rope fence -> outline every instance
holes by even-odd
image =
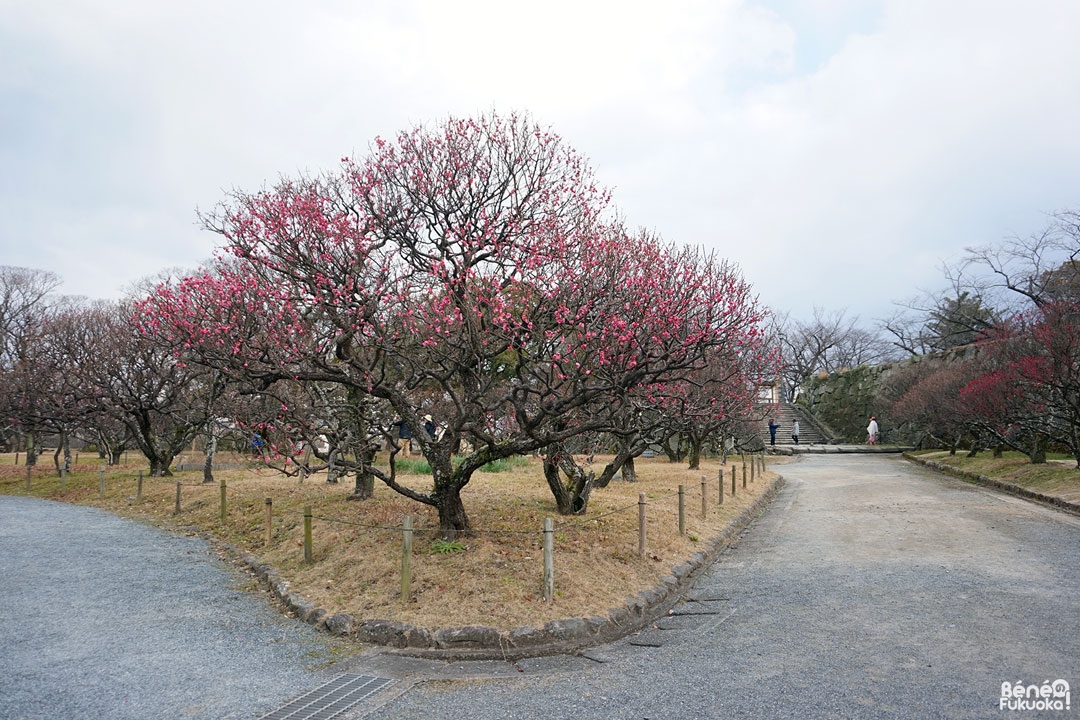
[[[687,488],[680,484],[677,490],[657,490],[639,493],[637,502],[614,508],[594,516],[556,523],[553,517],[545,517],[539,529],[469,529],[469,535],[532,537],[538,539],[543,555],[543,600],[552,601],[555,593],[555,548],[556,532],[580,532],[593,529],[604,519],[637,510],[636,554],[642,558],[648,556],[648,527],[650,523],[677,522],[680,537],[687,535]],[[412,560],[415,541],[421,537],[431,537],[433,542],[444,534],[438,526],[415,526],[412,515],[406,514],[400,524],[375,524],[315,514],[309,505],[303,511],[287,510],[275,514],[272,497],[266,497],[262,506],[263,543],[267,548],[273,544],[275,521],[288,517],[303,521],[303,562],[315,563],[315,523],[339,525],[370,532],[386,532],[401,535],[401,600],[406,604],[411,596]],[[145,480],[176,486],[173,515],[180,516],[184,511],[184,488],[210,489],[215,483],[195,483],[164,477],[145,477],[141,469],[135,478],[135,496],[131,499],[137,504],[142,503]],[[703,521],[708,518],[713,497],[718,508],[725,505],[725,489],[729,481],[722,465],[716,479],[717,493],[713,496],[707,476],[702,474],[700,482],[700,516]],[[741,463],[732,463],[730,467],[730,497],[737,498],[737,464],[742,466],[742,489],[765,471],[764,455],[755,453]],[[98,499],[105,499],[107,478],[129,480],[129,472],[107,474],[106,465],[97,471]],[[223,476],[218,485],[221,524],[228,522],[228,487]],[[32,490],[32,466],[26,466],[25,478],[0,481],[4,486],[25,482],[26,493]],[[67,472],[60,471],[61,494],[67,494]],[[47,468],[36,475],[51,475],[54,468]]]

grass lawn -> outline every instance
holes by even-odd
[[[1071,502],[1080,504],[1080,472],[1072,456],[1060,454],[1049,454],[1047,464],[1032,465],[1024,454],[1012,451],[1003,453],[1002,458],[994,458],[990,452],[982,452],[973,458],[966,457],[966,452],[958,451],[956,455],[951,455],[946,451],[921,451],[916,454],[924,458],[938,461],[963,470],[983,475],[1037,492],[1058,497]]]
[[[227,484],[227,518],[220,521],[220,485],[203,485],[201,472],[182,472],[171,478],[144,478],[141,501],[136,498],[136,475],[147,468],[133,452],[127,464],[106,468],[103,498],[99,460],[84,454],[63,488],[47,454],[32,472],[30,495],[103,508],[119,515],[194,532],[205,532],[268,561],[295,590],[332,614],[346,612],[358,619],[389,619],[429,628],[483,625],[503,630],[563,618],[603,614],[669,573],[671,568],[699,550],[777,477],[771,471],[742,487],[742,465],[737,459],[721,469],[718,459],[703,459],[699,472],[660,458],[639,458],[637,484],[614,480],[609,487],[593,491],[586,516],[559,517],[537,458],[516,458],[475,474],[462,496],[475,533],[456,545],[440,541],[434,509],[409,500],[378,483],[372,500],[348,501],[353,478],[334,486],[316,474],[302,483],[261,467],[216,472]],[[555,597],[551,603],[542,600],[543,571],[542,530],[544,517],[555,518]],[[416,529],[411,560],[413,578],[408,603],[400,600],[401,523],[409,513]],[[25,468],[10,454],[0,456],[0,493],[26,495]],[[313,516],[313,563],[303,562],[303,508],[310,505]],[[647,499],[647,555],[638,556],[638,493]],[[678,485],[685,485],[686,534],[678,534]],[[264,546],[266,498],[272,498],[273,516],[271,544]],[[430,478],[420,473],[407,478],[412,487],[430,489]],[[717,477],[724,470],[726,503],[718,505]],[[701,477],[706,477],[707,517],[701,518]],[[177,482],[181,482],[181,514],[174,514]],[[732,466],[738,477],[736,498],[730,496]],[[200,463],[202,456],[189,454],[175,462]],[[242,460],[219,455],[219,464],[232,464]],[[596,457],[597,473],[609,458]]]

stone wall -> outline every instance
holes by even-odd
[[[829,426],[838,436],[836,441],[844,443],[861,443],[867,440],[866,428],[871,416],[876,416],[885,442],[891,444],[917,444],[921,437],[916,428],[898,426],[889,415],[889,410],[878,397],[881,383],[892,373],[920,362],[949,362],[973,358],[977,353],[976,345],[967,345],[939,353],[914,357],[899,362],[841,370],[831,374],[822,373],[805,383],[798,402]]]
[[[813,378],[805,384],[798,402],[829,426],[838,436],[836,440],[842,443],[860,443],[866,441],[866,427],[871,415],[878,416],[880,426],[886,418],[881,408],[877,406],[878,387],[883,375],[891,369],[891,365],[861,366],[831,374],[822,374]]]

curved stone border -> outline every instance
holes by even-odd
[[[994,489],[1075,514],[1080,515],[1080,504],[1072,503],[1062,498],[1030,490],[1021,486],[1005,482],[980,474],[960,469],[938,461],[924,458],[905,451],[903,456],[909,460],[967,482]]]
[[[659,583],[636,594],[603,616],[554,620],[540,627],[523,626],[505,632],[481,625],[431,630],[393,621],[372,619],[358,621],[348,614],[331,615],[291,589],[289,584],[270,565],[249,554],[237,553],[242,561],[286,608],[302,620],[332,635],[351,638],[359,642],[380,645],[397,654],[444,659],[516,659],[569,652],[615,640],[639,630],[666,613],[678,602],[700,573],[711,564],[737,533],[750,524],[777,495],[786,481],[779,475],[771,485],[709,542],[707,547],[676,566]]]

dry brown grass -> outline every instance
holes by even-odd
[[[1046,464],[1032,464],[1025,456],[1015,452],[1005,452],[1001,458],[995,458],[988,451],[969,459],[963,451],[951,456],[947,451],[920,453],[922,457],[938,461],[960,469],[980,474],[1036,492],[1061,498],[1071,503],[1080,503],[1080,473],[1075,460],[1066,456],[1053,456]]]
[[[228,485],[228,521],[220,523],[219,485],[201,485],[201,472],[182,473],[173,478],[145,479],[141,503],[135,503],[137,465],[108,469],[105,498],[99,499],[98,465],[82,465],[68,481],[64,496],[50,462],[34,473],[31,494],[105,508],[120,515],[206,531],[271,563],[292,588],[331,613],[347,612],[357,618],[383,618],[431,628],[480,624],[501,629],[541,624],[549,620],[605,613],[639,590],[652,585],[713,538],[776,477],[771,471],[742,487],[742,465],[736,460],[738,492],[730,498],[731,461],[725,469],[725,505],[717,506],[718,460],[704,460],[698,472],[655,458],[638,460],[639,483],[616,482],[593,493],[585,517],[559,517],[535,458],[506,472],[476,474],[462,495],[475,531],[456,552],[438,552],[436,512],[379,485],[371,501],[347,501],[351,484],[330,485],[317,475],[302,483],[263,468],[218,472]],[[542,526],[544,517],[555,517],[555,599],[542,601]],[[401,524],[406,513],[414,517],[413,580],[408,604],[400,600]],[[25,495],[23,466],[13,467],[14,455],[0,456],[0,492]],[[647,496],[647,557],[637,556],[638,492]],[[313,507],[313,563],[303,561],[303,507]],[[274,499],[273,543],[264,548],[264,514],[266,497]],[[678,484],[686,487],[686,535],[678,533]],[[701,476],[707,477],[707,517],[701,518]],[[182,481],[182,513],[174,516],[176,480]],[[430,482],[420,475],[408,478],[415,487]]]

